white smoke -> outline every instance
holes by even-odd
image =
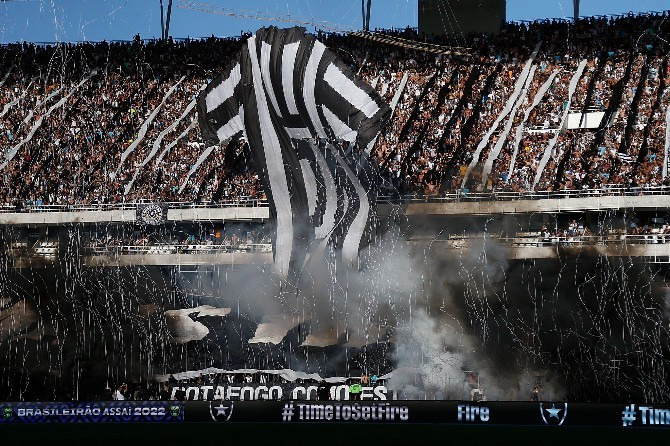
[[[469,398],[469,389],[466,390],[465,374],[467,347],[465,338],[458,328],[449,324],[442,324],[427,315],[424,309],[420,309],[412,315],[411,319],[398,327],[396,331],[394,358],[398,366],[388,383],[388,387],[399,392],[400,397],[410,399],[458,399]]]

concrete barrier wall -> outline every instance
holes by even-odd
[[[574,212],[583,211],[602,211],[622,209],[641,210],[653,210],[670,209],[670,195],[647,195],[643,196],[599,196],[576,198],[513,200],[515,201],[490,201],[423,203],[419,202],[401,205],[407,216],[434,215],[485,215]],[[136,214],[135,209],[127,210],[62,212],[0,213],[0,225],[62,225],[80,223],[134,223]],[[223,208],[199,208],[169,209],[168,214],[168,221],[261,221],[269,219],[269,207],[225,207]],[[394,205],[380,205],[379,215],[387,215]]]
[[[612,257],[670,257],[670,243],[656,244],[636,244],[616,243],[618,244],[566,246],[561,245],[541,246],[517,246],[511,247],[503,245],[497,245],[497,249],[504,249],[508,259],[548,259],[589,254],[600,255]],[[430,255],[439,258],[455,258],[469,249],[467,243],[453,244],[450,240],[443,241],[418,240],[407,242],[412,250],[423,253],[430,245]],[[480,245],[477,249],[482,249]]]
[[[98,267],[137,266],[186,266],[209,265],[229,265],[268,264],[273,262],[272,253],[219,253],[217,254],[142,254],[122,255],[116,256],[110,255],[90,256],[84,257],[84,262],[85,266]]]
[[[84,256],[84,266],[93,267],[158,266],[238,265],[255,265],[272,264],[273,260],[272,253],[205,253],[201,254],[137,254]],[[506,257],[511,260],[532,259],[555,259],[588,254],[601,255],[612,257],[628,257],[659,258],[658,261],[665,263],[670,262],[670,243],[658,244],[634,244],[618,243],[606,245],[558,246],[510,246],[499,245],[498,249],[505,250]],[[456,259],[470,249],[467,243],[454,243],[450,241],[415,240],[407,242],[411,250],[425,256],[428,251],[431,258]],[[38,257],[21,257],[13,260],[12,264],[13,268],[38,268],[53,264],[59,260],[53,256],[48,258]]]
[[[544,199],[506,201],[453,202],[437,203],[412,203],[403,206],[407,215],[482,215],[505,214],[552,213],[582,211],[601,211],[623,209],[653,210],[670,208],[670,196],[664,195],[648,195],[646,196],[600,196],[576,198]]]
[[[1,213],[0,214],[0,224],[9,225],[61,225],[81,223],[134,223],[137,211],[130,210],[90,211],[62,212]],[[224,208],[204,208],[168,209],[168,221],[260,221],[269,219],[269,207],[226,207]]]

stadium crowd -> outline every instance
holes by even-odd
[[[319,38],[390,103],[397,98],[393,117],[377,139],[373,154],[384,180],[383,193],[429,195],[458,191],[526,191],[670,185],[667,172],[670,77],[667,13],[581,19],[575,23],[560,20],[507,25],[499,35],[447,35],[430,43],[465,47],[446,55],[388,45],[351,35],[321,34]],[[137,38],[133,42],[42,45],[16,44],[0,47],[0,170],[4,179],[0,194],[0,204],[20,207],[28,205],[117,203],[147,200],[169,202],[213,202],[265,197],[246,142],[242,137],[223,147],[206,148],[199,134],[194,99],[239,49],[245,38],[145,42]],[[385,32],[392,37],[423,41],[413,30]],[[568,114],[579,115],[577,127],[568,125]],[[592,113],[602,113],[602,119],[591,126]]]

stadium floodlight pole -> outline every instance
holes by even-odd
[[[161,37],[164,38],[165,36],[164,17],[164,11],[163,4],[163,0],[159,0],[160,4],[160,8],[161,24]]]
[[[363,31],[368,32],[369,30],[370,17],[371,5],[372,0],[361,0],[362,8]],[[366,6],[366,1],[367,3],[367,9]]]
[[[573,0],[574,14],[574,19],[575,23],[577,22],[579,15],[580,4],[580,0]]]
[[[171,18],[171,13],[173,0],[169,0],[167,11],[164,39],[168,39],[169,35],[169,31]]]

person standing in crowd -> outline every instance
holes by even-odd
[[[363,373],[361,377],[361,382],[360,382],[362,386],[369,386],[370,382],[370,377],[365,373]]]
[[[186,397],[185,387],[184,389],[183,383],[180,382],[178,387],[175,393],[175,399],[178,401],[185,401]]]
[[[125,394],[127,391],[127,383],[122,383],[113,394],[112,396],[113,400],[120,401],[122,401],[126,399]]]
[[[539,387],[537,386],[536,385],[533,389],[531,396],[531,402],[539,402]]]
[[[319,385],[317,389],[317,396],[319,401],[326,401],[330,400],[330,387],[326,381],[324,379]]]
[[[360,383],[354,383],[349,386],[349,389],[350,399],[356,401],[360,400],[361,393],[362,391],[362,387]]]
[[[159,395],[159,399],[162,401],[168,401],[170,398],[170,389],[169,385],[166,383],[162,385],[162,389]]]

